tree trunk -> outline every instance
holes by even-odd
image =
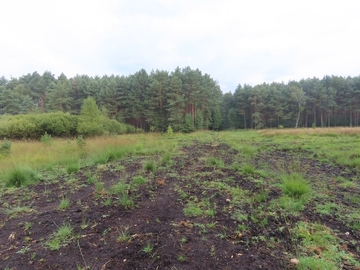
[[[323,118],[323,111],[320,112],[321,128],[322,127],[324,126],[323,121],[324,123]]]
[[[352,126],[352,113],[351,109],[349,110],[350,114],[349,112],[350,120],[350,126]]]
[[[244,127],[246,131],[246,113],[244,111]]]
[[[299,109],[298,116],[296,122],[295,128],[299,127],[298,126],[299,121],[301,112]]]

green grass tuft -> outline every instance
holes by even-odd
[[[282,189],[284,194],[290,197],[297,198],[299,198],[306,194],[308,194],[312,191],[310,187],[303,178],[300,174],[295,173],[291,173],[291,174],[282,175],[281,178],[283,182],[282,185]]]
[[[6,184],[7,187],[18,187],[25,186],[38,181],[39,179],[36,174],[31,168],[25,167],[17,167],[15,168],[9,172],[8,178]]]

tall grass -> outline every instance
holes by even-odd
[[[6,182],[11,171],[18,167],[28,167],[36,170],[50,168],[57,165],[65,166],[66,170],[70,173],[79,169],[79,164],[86,165],[91,165],[105,163],[113,160],[120,159],[125,155],[132,154],[140,155],[157,154],[163,154],[177,149],[177,143],[176,139],[163,139],[160,134],[130,134],[132,135],[110,136],[105,136],[86,139],[86,145],[80,148],[75,137],[74,139],[52,139],[51,145],[45,145],[39,141],[12,141],[10,154],[6,156],[0,155],[0,187]]]
[[[38,178],[36,174],[31,168],[23,166],[19,166],[12,169],[8,171],[8,174],[5,174],[7,179],[6,184],[7,187],[18,187],[27,185],[32,183],[38,181]]]

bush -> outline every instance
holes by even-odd
[[[124,125],[126,126],[126,133],[135,133],[135,127],[129,124]]]
[[[111,134],[123,134],[127,133],[127,128],[125,124],[121,123],[114,119],[112,119],[104,118],[103,123],[103,129]]]
[[[55,136],[72,136],[76,134],[76,128],[78,120],[78,116],[70,115],[69,113],[56,112],[52,113],[32,114],[24,115],[20,115],[12,116],[5,118],[2,122],[0,126],[0,137],[4,138],[5,137],[13,139],[22,139],[26,138],[37,139],[42,136],[45,132],[50,135]]]

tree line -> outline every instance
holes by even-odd
[[[182,69],[177,68],[172,72],[156,70],[148,73],[143,69],[129,76],[116,76],[90,77],[86,75],[78,75],[72,78],[67,78],[63,73],[57,78],[48,70],[41,75],[36,72],[21,77],[8,79],[0,77],[0,113],[14,115],[35,112],[66,112],[76,115],[80,114],[81,106],[86,98],[93,97],[103,113],[110,118],[146,131],[166,131],[169,125],[175,131],[191,131],[195,129],[218,129],[221,123],[221,112],[222,92],[217,82],[208,75],[196,70],[187,67]]]
[[[269,84],[265,83],[254,86],[246,85],[240,85],[235,89],[234,93],[227,93],[223,95],[222,111],[224,117],[221,128],[261,128],[284,127],[296,127],[359,126],[360,120],[360,77],[352,77],[324,76],[322,79],[314,78],[303,79],[299,81],[290,81],[287,83],[278,83],[274,82]]]
[[[79,116],[84,99],[92,97],[101,110],[102,114],[113,120],[147,131],[165,131],[170,125],[174,131],[190,131],[198,129],[260,128],[285,127],[338,126],[359,126],[360,118],[360,77],[350,77],[326,76],[321,79],[315,77],[297,81],[265,83],[253,86],[245,84],[237,86],[236,91],[223,94],[217,82],[207,74],[203,74],[200,70],[187,67],[182,69],[177,68],[172,72],[156,70],[148,73],[143,69],[129,76],[97,76],[77,75],[71,79],[62,74],[57,78],[48,70],[41,75],[36,72],[8,80],[4,77],[0,77],[0,114],[19,115],[17,114],[61,112]]]

